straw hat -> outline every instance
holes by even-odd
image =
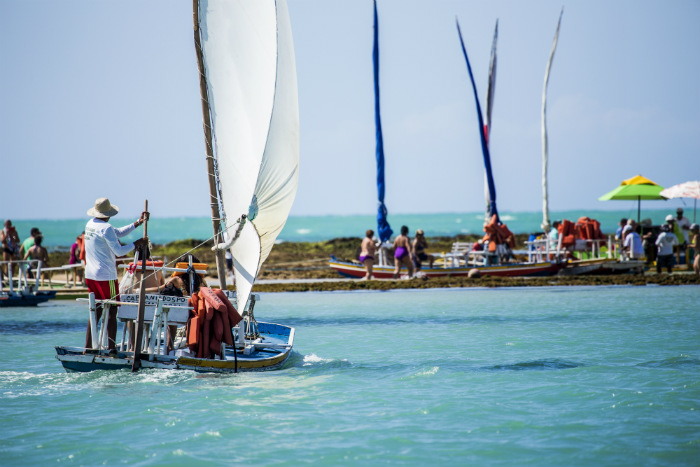
[[[416,229],[416,234],[419,235],[424,235],[424,231],[422,229],[418,229],[417,231]]]
[[[111,204],[108,198],[98,198],[95,202],[94,207],[88,210],[87,213],[90,216],[102,218],[107,217],[111,217],[115,215],[119,212],[118,206]]]

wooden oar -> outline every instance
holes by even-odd
[[[146,253],[147,245],[144,245],[142,249],[141,276],[137,320],[135,328],[135,333],[134,354],[132,366],[132,372],[137,372],[141,365],[141,350],[143,335],[143,329],[145,310],[146,269]],[[144,221],[144,229],[143,238],[147,238],[147,218]],[[148,201],[146,199],[144,211],[148,212]]]

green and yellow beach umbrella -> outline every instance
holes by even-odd
[[[622,181],[620,186],[609,192],[599,198],[600,201],[615,200],[638,200],[638,209],[637,222],[640,222],[640,212],[641,200],[665,200],[666,198],[659,193],[663,190],[663,187],[648,179],[640,175]]]

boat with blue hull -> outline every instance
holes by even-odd
[[[146,339],[140,367],[153,369],[190,370],[200,372],[227,373],[243,371],[255,371],[279,369],[286,363],[292,352],[295,330],[291,327],[279,324],[256,321],[253,316],[253,305],[261,298],[253,294],[244,313],[245,319],[233,329],[234,346],[222,344],[220,355],[215,358],[200,358],[188,348],[185,336],[175,339],[173,349],[169,349],[166,338],[168,325],[187,325],[190,308],[185,298],[148,295],[145,315],[146,325]],[[121,343],[111,352],[107,350],[106,331],[103,325],[96,335],[96,342],[92,348],[65,346],[56,346],[56,357],[67,372],[87,372],[99,370],[131,370],[134,363],[134,352],[129,350],[128,326],[123,326]],[[117,316],[124,324],[134,321],[139,295],[124,295]],[[92,297],[91,302],[91,324],[94,317],[94,306],[98,304]],[[227,292],[231,299],[235,301],[235,292]]]
[[[56,291],[27,291],[25,292],[0,292],[0,307],[21,307],[36,306],[55,298]]]
[[[7,289],[6,291],[4,281],[0,280],[0,307],[26,307],[35,306],[53,299],[56,295],[56,291],[50,290],[39,290],[39,284],[42,268],[42,262],[39,260],[23,260],[21,261],[0,261],[0,267],[6,268],[7,274]],[[32,270],[36,275],[36,284],[30,285],[27,276],[27,271],[33,266],[37,268]],[[19,275],[17,281],[13,276],[13,268],[18,265]]]
[[[205,275],[206,271],[192,260],[174,267],[146,265],[146,260],[134,261],[143,278],[157,272],[183,274],[189,276],[192,298],[145,294],[145,279],[138,294],[123,293],[108,300],[96,300],[93,293],[89,298],[90,347],[56,346],[56,357],[68,372],[149,368],[221,373],[278,369],[282,367],[291,355],[295,332],[294,327],[255,320],[254,307],[261,297],[251,292],[257,277],[287,219],[297,190],[299,157],[299,122],[296,71],[291,29],[286,0],[257,0],[253,2],[232,2],[224,0],[195,1],[193,7],[195,49],[199,71],[206,158],[210,192],[214,248],[220,290],[194,286],[195,275]],[[108,320],[103,317],[112,311],[123,325],[121,342],[109,342]],[[231,251],[236,292],[226,290],[225,250]]]

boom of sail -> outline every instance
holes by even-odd
[[[211,121],[212,149],[215,162],[213,174],[217,197],[212,203],[219,203],[221,230],[226,241],[219,244],[218,248],[230,248],[233,257],[237,295],[237,309],[243,310],[258,273],[286,221],[297,190],[299,154],[299,126],[296,70],[292,36],[286,0],[235,1],[231,0],[196,0],[195,18],[202,55],[209,117]]]

